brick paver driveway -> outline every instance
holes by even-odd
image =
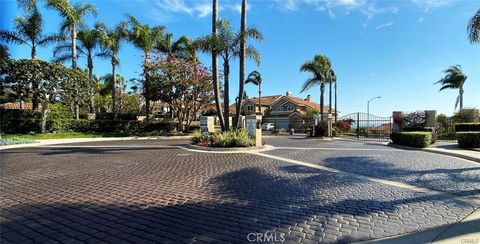
[[[0,227],[1,243],[55,242],[160,243],[232,243],[242,243],[266,239],[256,233],[267,233],[268,241],[300,242],[349,242],[387,237],[455,223],[471,213],[477,207],[446,194],[420,192],[368,180],[350,175],[297,165],[288,161],[266,157],[274,155],[367,174],[359,165],[379,170],[386,164],[413,172],[423,170],[432,175],[446,173],[425,168],[409,167],[409,161],[398,160],[397,150],[375,145],[313,141],[283,138],[266,140],[271,144],[290,149],[279,149],[258,154],[243,153],[229,154],[218,154],[195,152],[175,147],[187,142],[176,140],[153,140],[82,143],[1,151],[0,204]],[[477,193],[479,180],[478,166],[462,160],[455,160],[449,157],[436,156],[439,161],[451,166],[448,170],[456,175],[457,179],[440,176],[431,180],[415,181],[409,178],[413,173],[391,178],[386,170],[377,175],[453,193],[452,180],[462,182],[457,188],[461,195]],[[428,157],[419,158],[416,152],[401,151],[416,158],[415,164],[431,165],[436,162]]]

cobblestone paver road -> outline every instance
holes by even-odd
[[[40,148],[29,148],[1,151],[0,173],[0,243],[99,243],[244,243],[255,239],[256,233],[273,233],[273,240],[289,242],[316,243],[348,242],[379,238],[423,230],[456,222],[474,211],[472,206],[446,196],[422,193],[316,169],[304,167],[251,154],[212,154],[195,152],[170,147],[184,141],[141,141],[84,143]]]
[[[396,149],[374,142],[354,142],[342,140],[326,141],[302,139],[304,140],[279,138],[270,138],[268,143],[281,147],[288,147],[288,149],[281,149],[265,152],[267,154],[313,163],[346,171],[408,183],[432,189],[443,191],[462,196],[480,195],[480,164],[472,161],[426,152]],[[318,148],[327,148],[330,150],[303,150],[311,147]]]

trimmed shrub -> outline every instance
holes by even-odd
[[[3,120],[18,119],[40,119],[42,114],[38,111],[27,110],[13,109],[3,110],[5,109],[0,109],[0,120],[5,121]]]
[[[480,147],[480,131],[468,131],[464,132],[458,132],[456,133],[459,147],[464,148],[475,148]]]
[[[207,139],[204,135],[200,130],[195,130],[192,135],[192,142],[196,144],[205,140],[207,140]]]
[[[395,133],[391,134],[391,138],[393,143],[395,144],[421,148],[428,147],[432,142],[433,133],[431,132],[402,132],[400,133]]]
[[[218,133],[205,137],[200,130],[195,131],[192,137],[192,143],[203,146],[224,147],[247,147],[255,145],[254,139],[249,135],[247,130],[242,128],[237,130],[232,130],[225,132]]]
[[[473,131],[480,131],[480,123],[457,123],[459,124],[455,124],[455,130],[456,132]]]
[[[2,119],[0,122],[0,132],[8,134],[25,134],[33,132],[37,132],[40,131],[40,120],[38,119]]]
[[[315,128],[315,136],[318,137],[324,137],[328,136],[328,126],[327,122],[320,122]]]
[[[137,113],[117,113],[117,120],[137,120]],[[113,120],[113,113],[109,112],[104,112],[102,113],[97,113],[95,119],[98,120]]]

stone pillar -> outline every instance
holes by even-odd
[[[398,111],[394,111],[392,114],[392,132],[395,133],[400,133],[402,130],[403,116],[403,112]]]
[[[333,137],[333,128],[334,116],[332,114],[328,114],[327,116],[328,132],[328,137]]]
[[[437,126],[437,121],[436,119],[437,115],[437,111],[435,110],[425,110],[425,127],[432,127],[436,128]]]
[[[208,136],[210,133],[214,133],[215,131],[215,118],[212,116],[202,116],[200,119],[200,129],[204,135],[204,136]]]
[[[247,115],[246,118],[246,128],[248,132],[255,140],[255,146],[257,147],[261,147],[262,145],[262,137],[261,126],[262,116],[260,115]]]

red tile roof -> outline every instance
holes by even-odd
[[[18,102],[13,103],[11,102],[7,102],[9,103],[0,104],[0,109],[11,110],[20,109],[20,103]],[[33,104],[30,102],[24,102],[23,105],[23,110],[32,110]],[[39,107],[41,106],[40,104]]]
[[[281,95],[275,95],[273,96],[262,96],[261,99],[262,106],[269,106],[273,103],[278,99],[282,97]],[[245,102],[249,101],[257,105],[259,104],[259,98],[257,97],[252,97],[254,98],[247,99]]]

